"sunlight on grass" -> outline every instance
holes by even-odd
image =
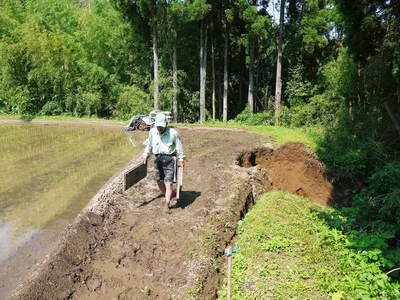
[[[314,128],[308,128],[310,129],[302,128],[291,128],[268,126],[257,126],[252,130],[271,136],[275,139],[277,146],[283,145],[288,142],[299,142],[303,143],[307,145],[314,151],[315,151],[317,147],[317,142],[318,136],[322,133],[322,129]]]
[[[292,128],[269,126],[247,126],[231,120],[227,122],[215,121],[209,121],[202,123],[186,124],[180,123],[176,124],[177,126],[200,127],[211,127],[230,128],[243,129],[261,133],[270,136],[274,139],[276,148],[288,142],[298,142],[303,143],[310,147],[314,152],[317,147],[317,142],[320,137],[323,133],[323,129],[315,127],[313,128]]]
[[[264,194],[256,203],[243,220],[239,221],[237,238],[233,246],[240,248],[240,252],[233,256],[232,291],[235,300],[258,299],[368,299],[372,298],[389,299],[400,297],[399,284],[391,281],[380,269],[380,263],[351,248],[345,234],[340,231],[330,227],[322,216],[329,216],[335,209],[313,203],[306,199],[281,191],[275,191]],[[226,286],[219,291],[219,299],[226,299]]]

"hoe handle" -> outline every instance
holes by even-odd
[[[176,189],[176,198],[179,199],[180,199],[180,192],[182,188],[183,182],[183,171],[184,167],[178,166],[177,168],[177,172]]]

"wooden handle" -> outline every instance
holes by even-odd
[[[183,167],[178,166],[177,170],[176,187],[176,198],[179,199],[180,197],[180,193],[183,183]]]

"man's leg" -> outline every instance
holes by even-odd
[[[157,181],[158,186],[162,194],[166,196],[166,184],[165,186],[164,181]]]
[[[171,198],[172,192],[172,188],[173,184],[169,183],[165,183],[164,185],[166,190],[165,197],[167,204],[167,205],[169,209],[169,205]]]

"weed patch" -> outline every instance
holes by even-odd
[[[381,269],[382,263],[379,259],[379,251],[361,251],[353,246],[351,237],[344,231],[337,228],[333,228],[328,219],[340,220],[336,210],[313,203],[306,199],[280,191],[265,193],[238,225],[238,234],[235,246],[240,247],[240,252],[234,255],[233,262],[233,280],[232,287],[233,299],[264,299],[268,298],[281,299],[295,298],[302,299],[325,299],[330,297],[334,299],[362,299],[377,298],[392,299],[400,297],[400,284],[387,276]],[[224,286],[219,292],[219,299],[226,299],[226,290]]]

